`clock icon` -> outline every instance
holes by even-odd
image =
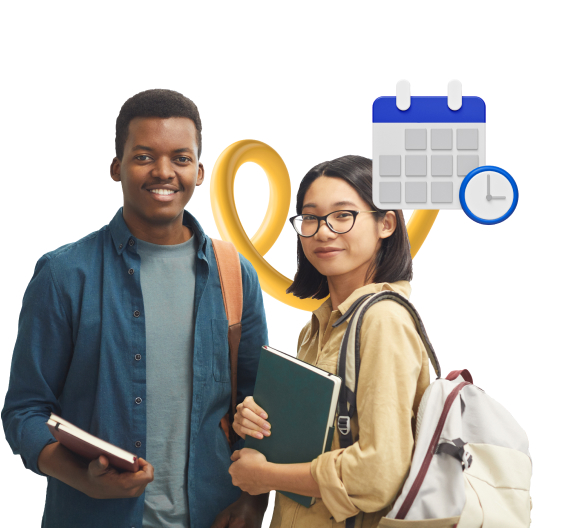
[[[502,222],[511,216],[517,206],[519,194],[516,182],[508,172],[496,166],[482,166],[470,171],[461,184],[459,194],[460,203],[464,211],[472,220],[485,225],[493,225]]]

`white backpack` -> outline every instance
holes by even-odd
[[[364,314],[374,304],[383,300],[392,300],[405,307],[413,318],[438,378],[426,390],[420,404],[416,424],[415,447],[409,474],[389,514],[381,519],[378,527],[397,528],[520,528],[529,526],[531,503],[529,489],[532,467],[526,434],[506,409],[473,384],[472,377],[467,370],[453,371],[444,379],[440,379],[440,367],[419,315],[408,300],[397,292],[384,291],[360,297],[333,326],[338,326],[352,316],[342,342],[338,362],[338,374],[343,380],[338,406],[338,426],[341,448],[347,447],[353,443],[349,422],[356,410],[357,382],[360,364],[359,347],[361,326]],[[346,520],[346,528],[353,528],[355,517]]]

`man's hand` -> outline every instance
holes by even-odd
[[[85,493],[92,498],[101,499],[124,498],[131,498],[138,497],[144,492],[146,485],[153,481],[154,467],[143,459],[139,457],[139,471],[133,473],[128,471],[120,472],[113,468],[106,457],[101,456],[90,462],[87,471],[87,487]]]
[[[143,459],[138,458],[140,470],[135,473],[126,471],[120,472],[110,466],[107,457],[101,456],[87,464],[85,461],[57,442],[46,446],[41,452],[38,459],[38,466],[40,471],[61,481],[95,499],[124,498],[131,498],[141,496],[147,484],[153,481],[154,467]]]
[[[270,492],[272,490],[264,484],[262,477],[262,471],[268,464],[265,456],[257,450],[246,448],[235,451],[230,458],[233,462],[229,469],[233,485],[237,486],[251,495],[257,495]]]
[[[211,528],[261,528],[263,518],[268,502],[268,494],[252,496],[245,492],[243,492],[238,500],[218,514]]]

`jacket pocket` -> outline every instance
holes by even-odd
[[[212,359],[213,375],[216,382],[230,383],[230,367],[228,341],[228,321],[225,319],[211,319],[213,344]]]

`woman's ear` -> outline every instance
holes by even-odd
[[[394,211],[387,211],[384,217],[380,221],[382,225],[380,231],[379,235],[381,239],[390,237],[394,232],[397,226],[397,216]]]

